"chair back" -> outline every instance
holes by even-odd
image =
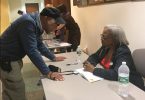
[[[132,56],[137,70],[142,76],[143,77],[145,78],[145,48],[143,49],[137,49],[133,51]]]

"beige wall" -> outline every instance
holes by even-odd
[[[145,34],[145,1],[141,2],[129,2],[119,3],[100,5],[85,7],[78,8],[77,6],[75,6],[71,5],[72,9],[72,15],[75,19],[79,25],[81,29],[82,34],[81,43],[81,47],[83,48],[87,46],[88,46],[90,53],[94,52],[101,46],[100,39],[100,34],[102,33],[103,27],[107,24],[115,24],[119,25],[123,27],[126,33],[128,39],[130,43],[130,45],[129,45],[132,51],[137,48],[145,48],[145,38],[144,40]],[[73,4],[72,2],[71,0],[71,4]]]
[[[20,10],[24,11],[26,13],[25,3],[38,3],[39,5],[39,11],[43,10],[41,9],[44,8],[44,0],[7,0],[9,1],[10,13],[10,21],[11,23],[19,17],[21,16],[17,14],[17,11]]]
[[[0,3],[0,35],[8,26],[10,21],[9,20],[9,10],[8,1],[6,0],[1,0]]]
[[[19,15],[17,13],[18,10],[22,10],[22,7],[21,0],[8,0],[9,4],[10,12],[10,21],[11,23],[21,15]]]

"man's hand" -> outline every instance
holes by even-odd
[[[64,78],[60,73],[56,72],[49,72],[48,74],[48,78],[53,79],[51,80],[62,81],[64,80]]]
[[[87,71],[92,72],[92,74],[95,68],[94,66],[87,61],[86,60],[83,64],[84,70]]]
[[[56,56],[55,61],[64,61],[65,58],[66,60],[66,57],[60,56],[58,57],[57,58]]]

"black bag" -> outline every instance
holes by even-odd
[[[48,67],[50,68],[50,71],[55,72],[61,72],[61,68],[57,67],[53,65],[49,65]]]

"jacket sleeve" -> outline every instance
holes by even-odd
[[[89,56],[87,60],[88,61],[94,66],[95,66],[99,63],[100,55],[99,54],[102,49],[101,47],[97,52]]]
[[[50,70],[45,63],[41,56],[41,55],[38,50],[37,45],[36,33],[34,32],[36,32],[35,28],[36,28],[34,24],[32,24],[34,23],[30,21],[26,21],[22,23],[19,27],[20,32],[19,36],[21,43],[22,44],[24,49],[26,53],[30,59],[34,64],[40,71],[41,73],[46,75],[48,74]]]
[[[112,80],[113,80],[117,81],[118,79],[118,69],[124,60],[126,62],[128,66],[131,66],[133,62],[131,62],[132,59],[131,54],[129,50],[130,49],[123,48],[119,48],[116,52],[114,56],[113,66],[110,67],[112,68],[108,70],[108,69],[95,68],[94,72],[93,73],[94,75],[99,76],[105,79]]]
[[[49,50],[50,49],[46,47],[43,43],[41,37],[38,37],[37,43],[39,43],[37,45],[39,50],[43,56],[47,57],[48,59],[53,60],[55,59],[55,56],[53,52]]]

